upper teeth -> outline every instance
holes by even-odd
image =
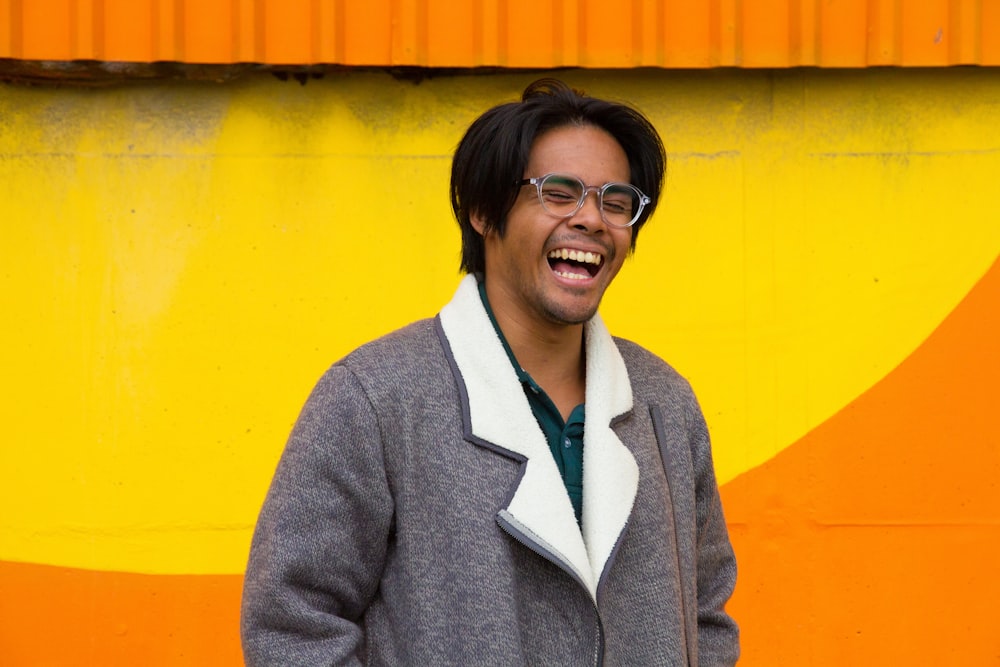
[[[589,264],[600,265],[602,259],[602,255],[596,253],[571,250],[563,248],[553,250],[548,253],[548,257],[554,259],[566,259]]]

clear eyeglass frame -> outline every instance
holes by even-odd
[[[561,173],[549,173],[539,177],[522,179],[516,183],[520,186],[531,184],[536,186],[539,201],[546,212],[558,218],[569,218],[576,214],[584,205],[587,195],[591,192],[595,192],[598,198],[599,208],[603,221],[611,227],[620,228],[627,228],[633,225],[639,218],[646,205],[650,203],[651,199],[635,186],[627,183],[610,182],[600,186],[587,186],[582,180],[575,176]],[[546,185],[555,183],[579,185],[579,196],[572,210],[555,210],[546,202],[545,193]],[[616,222],[609,217],[605,204],[605,194],[609,191],[626,194],[633,198],[634,205],[631,219],[626,223]]]

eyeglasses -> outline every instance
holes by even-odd
[[[575,176],[556,173],[551,173],[540,177],[523,179],[517,183],[521,186],[531,184],[536,186],[540,203],[549,214],[561,218],[571,217],[581,209],[589,192],[594,191],[597,195],[599,208],[603,221],[612,227],[627,228],[637,221],[646,205],[650,203],[651,199],[634,186],[626,183],[607,183],[602,186],[588,186]]]

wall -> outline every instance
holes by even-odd
[[[458,235],[447,204],[449,156],[465,127],[482,109],[516,96],[532,74],[438,77],[415,84],[375,73],[342,73],[300,84],[261,73],[227,84],[164,82],[99,89],[0,87],[0,312],[4,312],[0,358],[7,379],[0,388],[0,663],[7,665],[240,664],[237,625],[240,579],[253,522],[285,437],[312,383],[331,362],[365,340],[438,310],[457,284]],[[602,308],[612,330],[652,347],[691,379],[705,407],[742,576],[731,609],[744,628],[744,665],[993,664],[1000,659],[991,604],[1000,594],[994,566],[1000,558],[1000,430],[995,419],[1000,371],[1000,215],[994,199],[1000,163],[1000,72],[991,69],[873,71],[568,71],[564,78],[594,94],[629,100],[647,112],[663,134],[671,157],[666,198]]]
[[[692,2],[685,0],[639,0],[611,3],[604,0],[486,0],[462,3],[451,0],[75,0],[0,0],[0,57],[40,61],[66,61],[222,63],[263,63],[277,65],[335,64],[345,66],[464,68],[473,67],[546,68],[575,66],[593,68],[830,67],[1000,65],[1000,4],[989,0],[773,0]]]

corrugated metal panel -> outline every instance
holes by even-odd
[[[33,60],[175,61],[193,63],[335,64],[352,66],[499,67],[545,68],[567,66],[616,68],[649,66],[678,68],[819,66],[823,67],[987,65],[1000,65],[1000,0],[561,0],[482,0],[474,3],[451,0],[0,0],[0,57]]]

